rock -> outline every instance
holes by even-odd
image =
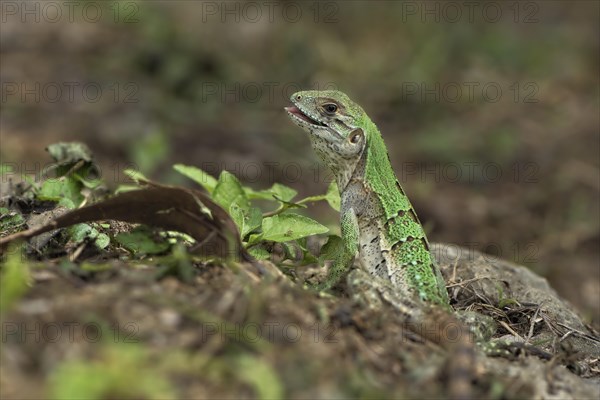
[[[464,284],[455,286],[458,290],[457,299],[466,298],[476,293],[478,298],[487,300],[496,307],[502,302],[507,303],[516,300],[520,305],[540,306],[539,316],[543,313],[544,323],[536,324],[535,335],[529,340],[534,343],[544,340],[550,342],[542,347],[547,350],[552,347],[552,339],[557,339],[564,345],[571,346],[571,351],[584,353],[588,357],[595,358],[600,357],[600,337],[598,333],[582,321],[578,314],[568,302],[560,298],[554,289],[550,287],[546,279],[537,275],[525,267],[473,250],[447,244],[432,244],[431,250],[439,264],[446,283],[452,286],[454,282]],[[548,326],[552,326],[554,333]]]

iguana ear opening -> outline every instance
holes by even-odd
[[[364,138],[364,131],[360,128],[354,129],[356,130],[351,131],[348,137],[349,142],[353,144],[359,144]]]

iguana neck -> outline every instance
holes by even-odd
[[[413,208],[403,190],[400,186],[390,162],[388,152],[381,134],[373,122],[369,121],[371,125],[369,129],[368,144],[365,171],[365,177],[371,189],[380,197],[386,219],[396,215],[399,209],[407,210],[405,209]]]
[[[368,188],[377,199],[380,207],[380,226],[383,236],[380,242],[380,250],[387,254],[383,257],[389,260],[388,265],[390,278],[397,287],[406,287],[408,279],[409,287],[423,300],[444,305],[449,304],[443,280],[432,256],[429,251],[429,244],[423,228],[409,200],[398,181],[390,162],[387,149],[380,133],[376,126],[367,117],[364,123],[368,145],[365,150],[366,154],[359,164],[364,181]]]

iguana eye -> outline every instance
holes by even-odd
[[[336,104],[333,103],[323,104],[323,108],[327,114],[333,114],[336,112],[338,108]]]

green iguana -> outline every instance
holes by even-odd
[[[391,305],[404,316],[411,329],[446,348],[451,354],[449,393],[455,398],[469,398],[475,355],[472,338],[477,328],[468,329],[452,314],[443,278],[429,250],[429,244],[417,215],[394,173],[380,132],[361,107],[349,99],[343,92],[333,91],[304,91],[293,94],[291,100],[294,106],[285,108],[292,120],[308,133],[313,149],[334,173],[341,198],[341,231],[344,250],[331,266],[328,277],[323,287],[328,288],[337,283],[357,255],[361,267],[348,276],[348,285],[357,301],[371,308],[380,306],[383,300]],[[451,339],[446,336],[451,329],[458,335]],[[482,325],[486,330],[486,321]]]
[[[429,245],[423,228],[409,200],[395,175],[389,160],[387,150],[380,132],[361,107],[349,99],[344,93],[337,91],[302,91],[291,96],[294,107],[285,107],[294,122],[308,133],[315,151],[335,175],[341,198],[341,230],[345,252],[332,266],[325,286],[329,287],[337,282],[357,254],[361,267],[373,276],[390,281],[399,295],[408,298],[417,295],[423,301],[447,306],[448,299],[444,281],[429,249]]]
[[[429,250],[429,245],[421,223],[393,171],[383,139],[378,129],[362,108],[340,91],[302,91],[291,95],[294,106],[285,108],[292,120],[309,134],[313,149],[334,173],[341,198],[341,231],[344,250],[331,267],[324,287],[328,288],[335,284],[352,264],[352,260],[357,256],[361,268],[349,275],[347,281],[354,298],[371,308],[380,306],[383,300],[404,315],[411,329],[446,348],[451,354],[449,392],[456,398],[469,398],[475,355],[471,334],[467,328],[452,314],[443,278]],[[452,340],[444,336],[453,328],[457,334]]]

